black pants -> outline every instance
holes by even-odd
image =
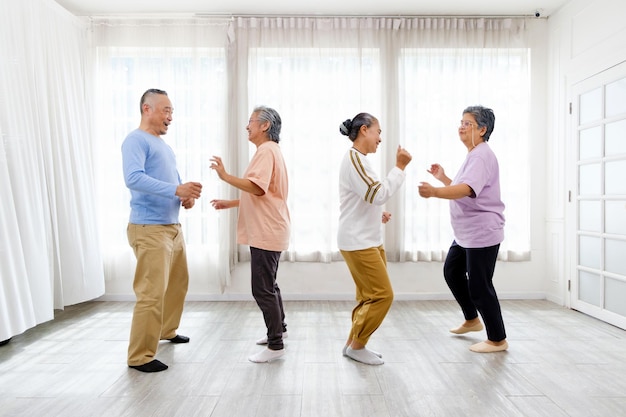
[[[280,290],[276,282],[276,278],[281,252],[276,252],[250,247],[251,259],[251,280],[252,294],[259,307],[263,314],[264,320],[267,328],[268,348],[274,350],[279,350],[284,348],[282,337],[283,332],[286,331],[285,317]]]
[[[470,320],[477,318],[479,312],[482,317],[486,330],[487,336],[490,341],[498,342],[506,338],[506,334],[498,298],[492,280],[500,244],[484,248],[464,248],[453,242],[450,248],[444,264],[444,277],[449,288],[462,309],[465,319]]]

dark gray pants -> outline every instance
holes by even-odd
[[[450,248],[444,264],[444,277],[452,293],[462,309],[465,319],[470,320],[477,318],[479,312],[482,317],[486,331],[488,340],[498,342],[506,338],[506,334],[498,298],[492,280],[500,244],[484,248],[463,248],[454,241]]]
[[[268,348],[274,350],[279,350],[284,348],[282,337],[283,332],[286,331],[285,317],[280,290],[276,282],[276,278],[281,252],[276,252],[250,247],[251,259],[251,282],[252,294],[259,307],[263,314],[264,320],[267,328]]]

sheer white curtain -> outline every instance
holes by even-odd
[[[97,122],[95,127],[98,161],[96,168],[102,237],[102,250],[107,286],[126,293],[132,290],[135,259],[125,235],[130,211],[129,202],[130,196],[123,179],[121,161],[121,143],[129,132],[139,126],[140,119],[139,100],[144,91],[150,88],[165,89],[174,105],[173,122],[164,140],[174,149],[182,182],[198,181],[203,184],[202,196],[191,210],[181,209],[180,219],[187,246],[190,275],[190,293],[214,293],[228,285],[230,273],[229,267],[234,261],[234,236],[229,234],[237,211],[221,213],[214,210],[210,204],[211,198],[225,198],[230,192],[209,168],[212,154],[227,158],[236,151],[232,141],[227,140],[229,115],[227,98],[229,92],[226,55],[227,21],[215,20],[182,19],[150,21],[125,19],[121,20],[94,20],[93,25],[93,42],[97,62],[95,80]]]
[[[0,249],[0,341],[53,318],[53,310],[98,297],[105,291],[97,230],[93,190],[92,155],[89,138],[90,132],[88,97],[85,89],[87,44],[87,27],[51,0],[26,0],[3,7],[0,16],[3,36],[0,40],[0,130],[2,136],[0,151],[0,174],[2,187]]]
[[[238,66],[235,85],[248,88],[239,92],[240,108],[237,117],[243,122],[254,105],[263,104],[276,108],[283,118],[282,147],[289,168],[292,223],[291,246],[285,257],[297,261],[328,261],[339,259],[336,243],[336,227],[338,216],[337,185],[339,160],[351,143],[337,131],[340,122],[362,111],[374,114],[381,122],[383,143],[373,157],[382,176],[395,164],[395,150],[400,143],[415,157],[408,170],[406,186],[387,206],[395,220],[386,226],[386,250],[391,261],[441,261],[452,241],[447,201],[421,199],[417,192],[418,181],[436,182],[425,172],[432,162],[440,162],[452,177],[464,158],[464,148],[458,139],[456,128],[466,106],[480,104],[493,108],[496,115],[496,126],[490,142],[500,160],[503,198],[507,206],[506,239],[499,254],[502,260],[529,260],[529,163],[528,159],[529,87],[529,55],[523,19],[333,18],[268,17],[264,18],[237,18],[232,22],[231,51]],[[244,167],[254,149],[250,148],[239,155]]]

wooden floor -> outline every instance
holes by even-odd
[[[485,339],[484,332],[454,337],[447,329],[461,323],[460,310],[453,301],[397,301],[368,346],[384,354],[385,365],[365,366],[342,356],[341,352],[349,326],[352,301],[294,301],[285,303],[289,331],[284,358],[268,364],[252,364],[246,358],[260,349],[253,341],[265,334],[261,314],[253,302],[188,302],[179,333],[190,336],[192,343],[181,345],[162,342],[157,357],[171,367],[158,375],[141,373],[126,367],[126,348],[133,303],[123,302],[89,302],[58,312],[56,319],[13,338],[10,343],[0,348],[0,416],[119,416],[304,417],[494,416],[599,417],[626,416],[626,332],[582,314],[545,301],[504,300],[502,304],[510,348],[507,353],[479,354],[468,351],[469,344]]]

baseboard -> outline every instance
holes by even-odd
[[[356,295],[347,293],[337,294],[308,294],[283,294],[283,301],[353,301]],[[253,301],[251,294],[201,294],[195,293],[187,295],[186,301]],[[440,300],[453,300],[451,293],[394,293],[394,299],[400,301],[417,301]],[[498,295],[500,300],[542,299],[547,299],[546,293],[530,292],[521,292],[519,293],[502,293]],[[132,294],[106,294],[93,301],[135,301],[135,296]]]

